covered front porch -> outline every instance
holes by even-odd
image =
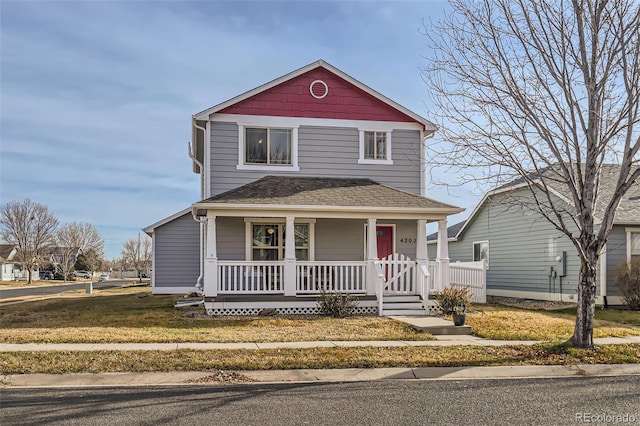
[[[286,314],[317,313],[317,296],[324,292],[337,292],[358,295],[358,312],[383,315],[396,314],[402,306],[411,311],[405,314],[428,313],[429,294],[450,285],[451,270],[448,257],[447,234],[447,215],[458,213],[461,209],[375,183],[367,179],[316,179],[288,178],[286,195],[278,197],[278,204],[263,196],[273,192],[273,185],[283,185],[283,178],[279,178],[266,188],[258,181],[234,191],[194,204],[193,215],[202,224],[204,253],[199,283],[208,313],[213,315],[256,314],[267,308]],[[437,258],[431,261],[427,260],[426,227],[428,222],[438,222]],[[291,190],[291,180],[295,181],[295,190]]]

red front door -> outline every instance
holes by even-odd
[[[382,259],[393,253],[393,243],[394,239],[392,226],[377,226],[376,230],[377,240],[377,246],[378,258]]]

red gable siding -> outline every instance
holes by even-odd
[[[388,105],[322,67],[319,67],[221,110],[217,113],[316,118],[378,121],[415,122],[416,120]],[[317,99],[312,96],[309,89],[311,83],[316,80],[322,80],[328,85],[328,95],[321,99]]]

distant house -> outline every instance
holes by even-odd
[[[17,253],[17,250],[15,246],[10,244],[0,244],[0,281],[10,281],[14,280],[14,274],[15,266],[14,259]]]
[[[524,184],[517,181],[486,193],[467,220],[448,227],[449,251],[451,262],[487,260],[487,295],[550,300],[576,301],[580,264],[576,249],[566,236],[557,230],[537,212],[523,206],[532,196]],[[620,294],[613,282],[615,267],[621,263],[640,256],[640,182],[636,182],[617,208],[613,229],[600,260],[597,293],[597,304],[621,304]],[[600,191],[603,200],[610,199],[620,168],[615,165],[604,165]],[[572,210],[560,182],[549,180],[555,202],[565,203],[568,213]],[[428,236],[429,253],[431,257],[435,252],[435,234]],[[595,211],[596,221],[601,220],[603,202]]]
[[[441,233],[440,244],[446,246],[446,217],[463,209],[424,197],[425,177],[424,141],[438,129],[433,123],[400,105],[329,64],[319,60],[192,116],[192,144],[190,152],[194,172],[201,175],[201,199],[190,207],[143,229],[153,240],[153,294],[175,294],[198,291],[203,294],[205,307],[210,314],[252,314],[269,307],[284,313],[316,313],[316,298],[322,289],[359,294],[361,311],[394,314],[399,306],[389,300],[415,301],[416,311],[425,313],[426,288],[419,284],[426,278],[426,222],[438,222]],[[449,269],[445,261],[432,278],[438,285],[449,286]],[[446,247],[440,247],[440,254],[446,254]]]
[[[53,246],[48,249],[45,256],[46,260],[51,263],[55,266],[68,260],[72,263],[76,262],[79,255],[83,253],[80,247],[65,247]]]

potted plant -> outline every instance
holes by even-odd
[[[456,288],[454,287],[448,287],[440,292],[433,293],[434,299],[438,302],[443,314],[453,316],[454,325],[459,326],[465,325],[466,317],[466,309],[471,303],[472,297],[467,287]]]
[[[455,306],[454,309],[452,316],[454,325],[457,326],[462,326],[465,324],[466,320],[466,307],[467,306],[464,305],[460,306]]]

